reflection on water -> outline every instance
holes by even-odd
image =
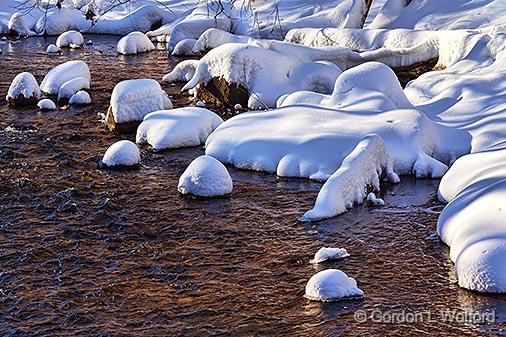
[[[438,181],[403,179],[401,184],[385,186],[383,197],[388,205],[382,208],[358,207],[339,217],[315,223],[302,223],[297,220],[314,203],[320,184],[300,179],[278,179],[273,175],[231,170],[235,186],[232,196],[209,200],[197,200],[180,196],[176,191],[178,177],[192,159],[204,152],[196,148],[157,153],[142,148],[142,167],[136,171],[120,172],[97,170],[97,163],[108,146],[120,137],[107,132],[99,122],[98,113],[105,113],[113,85],[124,79],[146,77],[159,79],[178,62],[161,51],[130,57],[117,57],[114,50],[117,37],[89,36],[95,43],[77,51],[64,51],[62,55],[48,56],[44,48],[55,39],[35,38],[2,45],[0,88],[0,332],[7,335],[147,335],[151,336],[256,335],[318,336],[351,335],[476,335],[501,332],[502,323],[476,324],[440,321],[392,324],[355,321],[356,310],[375,311],[439,312],[443,310],[495,311],[499,322],[505,322],[506,302],[504,296],[486,296],[459,289],[454,280],[447,247],[434,236],[439,209],[435,196]],[[39,81],[52,66],[76,57],[85,60],[91,68],[93,105],[45,113],[34,109],[8,109],[4,99],[9,83],[18,72],[31,71]],[[356,278],[366,295],[363,300],[330,303],[310,302],[303,298],[305,283],[318,270],[336,267]],[[322,245],[347,248],[351,257],[313,267],[307,262]],[[179,87],[163,84],[178,107],[187,104],[188,98],[179,93]]]

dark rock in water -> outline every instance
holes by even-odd
[[[27,98],[22,94],[21,94],[16,98],[9,97],[8,96],[7,101],[10,106],[32,106],[37,105],[37,104],[39,100],[37,97],[33,96]]]
[[[198,98],[208,103],[219,106],[233,107],[237,104],[244,106],[248,106],[249,93],[247,89],[240,84],[232,83],[228,83],[222,76],[213,78],[204,86],[199,87],[197,93]]]
[[[112,111],[112,107],[110,106],[108,110],[108,112],[106,116],[106,125],[109,131],[114,132],[120,134],[135,134],[138,126],[139,126],[142,121],[132,121],[121,123],[117,123],[114,119],[114,117]]]
[[[407,66],[400,67],[396,67],[392,68],[397,76],[402,87],[404,88],[408,82],[417,78],[421,75],[427,72],[434,70],[441,70],[439,69],[435,69],[436,63],[437,65],[438,58],[435,58],[420,62]]]

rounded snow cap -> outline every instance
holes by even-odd
[[[346,298],[355,297],[360,297],[364,294],[362,290],[358,288],[355,279],[348,277],[343,271],[336,269],[329,269],[317,273],[311,277],[307,283],[305,291],[305,297],[311,300],[328,301],[335,301]]]
[[[54,110],[56,109],[56,105],[55,104],[52,100],[48,99],[43,99],[39,101],[37,105],[42,110]]]
[[[105,166],[109,167],[120,166],[137,166],[140,162],[140,152],[136,144],[128,140],[122,140],[113,144],[108,148],[103,157],[102,162]]]
[[[206,197],[221,196],[231,193],[233,188],[233,183],[229,173],[225,166],[216,159],[210,156],[204,155],[192,161],[179,179],[178,191],[183,194],[191,194],[197,196]]]

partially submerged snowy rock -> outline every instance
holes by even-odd
[[[369,202],[373,205],[376,206],[384,206],[385,204],[384,200],[380,198],[379,198],[374,194],[376,193],[371,192],[367,195],[366,200]]]
[[[90,90],[90,82],[88,78],[82,77],[76,77],[62,84],[58,92],[58,101],[66,101],[76,93],[83,89]]]
[[[49,54],[53,54],[57,53],[61,51],[61,49],[54,44],[51,44],[47,47],[46,52]]]
[[[315,220],[332,217],[340,214],[344,212],[355,204],[362,203],[368,194],[368,190],[379,191],[380,183],[383,176],[387,182],[398,183],[400,179],[393,170],[393,162],[389,154],[381,137],[377,135],[370,135],[361,140],[352,152],[344,159],[339,168],[324,184],[319,193],[314,207],[303,215],[303,220]]]
[[[121,140],[111,145],[106,151],[104,155],[102,160],[102,164],[107,167],[127,167],[138,166],[140,162],[140,152],[136,144],[130,141],[126,140]]]
[[[117,45],[117,52],[120,54],[128,55],[146,52],[156,49],[154,45],[148,37],[142,32],[136,31],[137,32],[132,32],[125,36],[120,39]]]
[[[70,97],[69,102],[70,105],[86,105],[91,103],[91,98],[87,91],[83,91],[82,90],[75,93],[75,94]]]
[[[37,82],[34,76],[30,73],[26,72],[22,72],[15,77],[12,82],[8,90],[6,97],[8,104],[14,106],[32,105],[36,105],[41,96],[41,91]]]
[[[178,191],[183,194],[191,194],[196,196],[205,197],[221,196],[231,193],[233,188],[233,183],[229,173],[225,166],[213,157],[207,156],[200,156],[191,162],[180,178],[178,186]]]
[[[77,31],[71,30],[66,32],[59,35],[56,41],[56,46],[60,48],[63,48],[67,47],[72,48],[79,47],[83,45],[84,45],[84,39],[83,35],[79,32]],[[74,47],[70,46],[74,45]]]
[[[143,121],[137,129],[136,142],[140,144],[147,143],[151,145],[154,150],[159,150],[201,145],[205,142],[210,133],[224,121],[209,109],[187,107],[170,110],[165,110],[153,112],[146,115]]]
[[[333,248],[321,247],[317,252],[314,257],[310,262],[311,263],[316,264],[321,263],[328,260],[335,260],[344,258],[349,256],[349,254],[346,249],[342,248]]]
[[[59,65],[52,69],[48,73],[44,78],[41,84],[41,90],[51,95],[55,95],[59,93],[60,87],[65,83],[76,78],[81,77],[85,79],[89,82],[91,82],[91,77],[89,69],[87,65],[84,61],[77,60],[73,61],[69,61]]]
[[[171,54],[174,56],[191,55],[193,55],[193,49],[197,39],[189,38],[180,41],[175,45],[174,49]]]
[[[349,277],[343,272],[337,269],[329,269],[317,273],[310,278],[306,285],[305,296],[308,299],[318,301],[336,301],[338,300],[356,297],[362,297],[364,294],[362,290],[357,287],[357,283],[354,278]]]
[[[132,80],[126,80],[119,83],[114,87],[111,97],[110,104],[106,117],[107,125],[110,131],[129,132],[136,129],[138,125],[148,113],[160,110],[172,109],[172,104],[165,91],[163,91],[160,85],[157,81],[150,79],[136,79]]]
[[[39,101],[37,105],[41,110],[54,110],[56,109],[56,105],[55,104],[52,100],[48,99],[43,99]]]

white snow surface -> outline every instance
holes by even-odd
[[[365,136],[357,145],[350,154],[346,156],[338,170],[330,176],[323,186],[318,194],[314,208],[302,215],[304,220],[317,220],[332,217],[342,213],[355,204],[363,202],[367,195],[368,188],[372,188],[375,191],[379,191],[381,178],[383,174],[386,181],[397,183],[401,180],[393,170],[393,162],[385,146],[381,137],[377,135]]]
[[[83,35],[79,32],[71,30],[66,32],[59,35],[56,41],[56,46],[60,48],[71,47],[71,45],[73,45],[82,46],[84,43],[84,39]]]
[[[309,262],[315,264],[321,263],[328,260],[335,260],[344,258],[349,256],[350,255],[345,248],[334,248],[322,247],[315,253],[314,258]]]
[[[41,96],[41,91],[38,84],[36,79],[31,73],[27,72],[22,72],[15,77],[11,83],[6,96],[6,100],[12,99],[16,100],[22,97],[27,98],[34,98],[38,100]]]
[[[151,112],[168,109],[172,109],[172,104],[165,91],[163,91],[160,85],[157,81],[150,79],[134,79],[132,80],[126,80],[119,83],[114,87],[111,97],[110,104],[110,109],[107,114],[112,113],[116,123],[122,123],[132,121],[142,121],[145,115]]]
[[[118,166],[129,166],[138,165],[140,162],[140,152],[136,144],[128,140],[121,140],[111,145],[106,151],[101,162],[105,165],[109,167]]]
[[[47,73],[42,82],[40,87],[42,91],[49,94],[54,95],[58,94],[61,86],[65,83],[73,79],[81,77],[91,82],[91,77],[89,69],[87,64],[83,61],[77,60],[72,61],[68,61],[55,67]]]
[[[154,150],[170,149],[193,146],[204,144],[210,133],[224,121],[221,118],[210,110],[194,107],[185,107],[169,110],[163,110],[149,113],[144,118],[137,130],[136,138],[136,142],[140,144],[149,143]]]
[[[37,105],[41,110],[54,110],[56,109],[56,105],[55,104],[52,100],[48,99],[43,99],[39,101]]]
[[[154,45],[151,41],[144,33],[136,31],[137,32],[132,32],[127,35],[123,37],[118,41],[117,48],[117,52],[120,54],[128,55],[146,52],[156,49]]]
[[[318,301],[337,301],[345,298],[360,297],[364,295],[363,291],[357,287],[357,283],[354,278],[348,277],[343,271],[336,269],[328,269],[319,272],[310,278],[306,285],[305,296],[308,299]]]
[[[88,78],[82,77],[76,77],[62,84],[59,89],[58,94],[58,101],[62,99],[69,98],[79,91],[83,89],[89,90],[90,88],[90,82]]]
[[[69,104],[72,105],[83,105],[90,104],[91,102],[91,98],[87,91],[83,91],[81,90],[72,95],[69,100]]]
[[[178,191],[183,194],[190,194],[203,197],[221,196],[231,193],[233,188],[233,183],[229,173],[225,166],[213,157],[204,155],[199,157],[192,161],[179,179]]]

